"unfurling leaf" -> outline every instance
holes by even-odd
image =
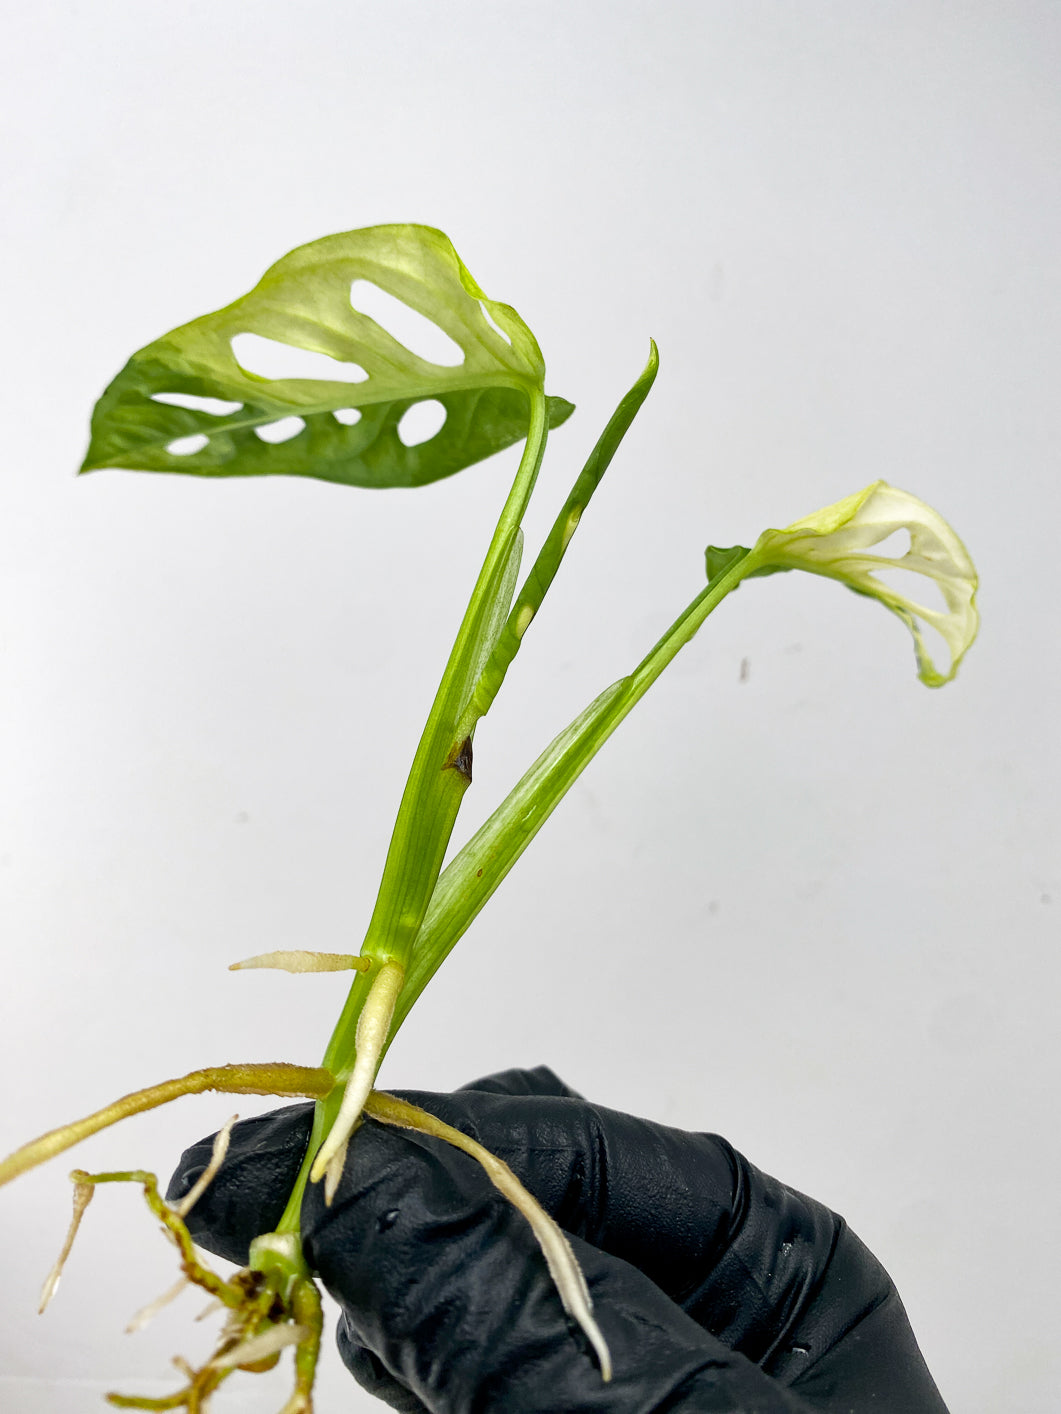
[[[206,476],[292,474],[369,487],[413,487],[443,478],[521,439],[528,429],[528,393],[543,387],[544,363],[533,335],[511,307],[486,298],[443,233],[425,226],[393,224],[334,235],[295,249],[270,268],[255,288],[234,303],[174,330],[133,355],[96,404],[83,472],[105,467],[185,472]],[[370,294],[404,304],[403,315],[428,321],[429,331],[448,353],[416,353],[356,306],[370,303],[357,294],[371,286]],[[403,418],[421,403],[445,418],[434,435],[411,434]],[[287,359],[291,366],[268,378],[246,367],[264,356]],[[569,417],[573,405],[550,397],[547,410],[553,427]]]
[[[836,579],[857,592],[877,599],[907,624],[914,639],[920,680],[929,686],[938,687],[953,679],[978,630],[979,618],[974,598],[978,582],[972,559],[952,527],[930,506],[910,494],[879,480],[865,489],[792,524],[784,530],[766,530],[751,550],[708,551],[709,580],[746,558],[748,577],[797,568]],[[944,672],[932,661],[922,627],[927,624],[941,636],[950,654],[949,668]],[[907,531],[910,544],[902,555],[866,553],[898,531]],[[880,577],[881,573],[904,571],[903,579],[910,581],[909,592],[902,592]],[[935,584],[945,607],[931,608],[918,597]],[[912,576],[922,577],[918,587]]]

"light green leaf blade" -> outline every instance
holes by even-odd
[[[418,487],[456,472],[523,438],[528,428],[528,393],[543,386],[544,364],[534,335],[509,306],[487,299],[444,234],[427,226],[391,225],[343,233],[300,246],[271,267],[253,290],[232,304],[172,331],[136,353],[102,395],[93,414],[91,440],[82,471],[110,467],[222,476],[289,474],[369,487]],[[458,361],[442,365],[415,353],[351,303],[351,286],[364,280],[419,314],[452,341]],[[335,361],[335,377],[264,377],[241,366],[231,340],[247,334]],[[414,446],[404,442],[398,428],[408,409],[427,400],[440,403],[446,418],[438,433]],[[574,409],[562,399],[549,398],[549,425],[560,425]],[[303,423],[288,440],[271,440],[276,424],[293,417]],[[203,398],[235,406],[223,411],[204,407]]]

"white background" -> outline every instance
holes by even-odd
[[[418,729],[514,463],[511,454],[421,492],[370,493],[306,481],[224,482],[107,472],[75,480],[93,401],[134,348],[244,292],[289,247],[337,230],[404,219],[442,226],[488,293],[519,308],[544,347],[551,388],[579,405],[552,444],[529,528],[532,547],[655,335],[663,369],[490,718],[481,726],[461,839],[561,725],[636,659],[702,584],[702,546],[746,541],[884,476],[940,507],[967,542],[982,576],[983,633],[955,684],[938,693],[919,686],[905,631],[886,612],[824,581],[789,576],[744,586],[611,740],[426,994],[386,1064],[384,1082],[445,1089],[493,1068],[545,1061],[598,1101],[726,1135],[758,1164],[842,1211],[894,1275],[943,1394],[955,1411],[1052,1411],[1058,1404],[1058,657],[1061,10],[1052,3],[274,3],[67,3],[9,7],[5,36],[0,631],[3,1149],[152,1081],[225,1060],[318,1060],[345,987],[340,978],[227,973],[229,960],[274,947],[357,948]],[[167,1356],[203,1350],[192,1296],[137,1338],[120,1334],[127,1315],[173,1280],[172,1257],[132,1189],[98,1197],[56,1303],[38,1320],[35,1294],[66,1227],[68,1156],[3,1192],[2,1405],[31,1414],[94,1412],[104,1388],[167,1390]],[[168,1174],[184,1144],[219,1125],[232,1101],[193,1099],[100,1136],[72,1157],[89,1168],[140,1164]],[[379,1408],[350,1385],[328,1341],[320,1411]],[[274,1411],[282,1390],[242,1378],[220,1409]]]

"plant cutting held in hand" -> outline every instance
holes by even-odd
[[[165,1202],[151,1173],[75,1174],[75,1220],[44,1297],[50,1297],[82,1213],[99,1182],[136,1181],[180,1253],[183,1280],[208,1289],[229,1314],[214,1355],[200,1370],[182,1364],[182,1387],[164,1400],[112,1395],[111,1402],[127,1407],[199,1409],[232,1370],[271,1366],[285,1345],[295,1346],[295,1386],[285,1412],[308,1411],[321,1331],[320,1300],[300,1245],[300,1211],[306,1184],[321,1184],[330,1203],[362,1115],[434,1135],[470,1153],[531,1224],[565,1308],[582,1329],[606,1380],[611,1360],[584,1281],[564,1234],[498,1159],[424,1111],[374,1089],[384,1052],[424,987],[592,756],[719,603],[746,579],[796,568],[827,576],[889,607],[913,632],[921,681],[935,687],[951,679],[976,633],[975,571],[958,537],[934,510],[882,481],[783,530],[766,530],[750,548],[707,549],[707,582],[630,674],[606,689],[553,741],[446,868],[442,867],[463,796],[472,780],[476,723],[490,710],[604,473],[656,378],[657,349],[600,436],[529,570],[521,577],[522,525],[551,429],[569,418],[571,404],[545,394],[545,368],[536,339],[513,309],[484,296],[444,234],[404,224],[350,232],[302,246],[274,265],[249,295],[182,327],[136,353],[98,401],[83,471],[111,467],[217,476],[299,474],[360,487],[414,487],[440,480],[524,438],[523,453],[431,707],[399,807],[377,897],[358,955],[278,951],[234,965],[351,973],[349,992],[319,1067],[274,1063],[225,1064],[142,1090],[22,1147],[0,1165],[3,1183],[109,1124],[179,1096],[205,1090],[310,1097],[316,1101],[312,1135],[301,1171],[276,1231],[258,1235],[246,1269],[225,1280],[200,1263],[183,1219],[224,1158],[225,1130],[203,1180],[177,1206]],[[376,321],[389,299],[420,316],[435,342],[417,353]],[[253,370],[277,345],[306,359],[305,376],[268,377]],[[884,574],[899,569],[926,591],[936,585],[945,607],[929,608],[917,590],[901,595]],[[908,531],[909,547],[898,558],[876,549],[897,531]],[[933,662],[924,628],[937,631],[950,661]],[[414,426],[425,411],[435,417],[430,436]]]

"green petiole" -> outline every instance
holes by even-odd
[[[663,635],[632,673],[605,690],[579,717],[557,735],[501,805],[446,868],[435,891],[393,1019],[391,1037],[398,1030],[418,996],[557,805],[600,748],[720,602],[747,577],[748,570],[739,565],[701,592]]]
[[[471,738],[476,721],[468,711],[475,683],[493,647],[490,631],[499,601],[511,583],[511,565],[519,553],[520,525],[541,464],[547,433],[543,392],[530,392],[530,425],[523,457],[488,550],[421,737],[398,812],[375,907],[361,953],[383,962],[407,963],[438,876],[463,795],[471,779]],[[350,1062],[345,1042],[349,1039],[341,1021],[328,1053],[340,1078]]]
[[[645,368],[633,386],[621,401],[590,455],[558,515],[528,576],[516,595],[507,619],[472,694],[472,705],[478,716],[485,715],[493,702],[526,632],[538,611],[566,553],[583,514],[621,442],[648,395],[658,371],[658,351],[653,340]]]

